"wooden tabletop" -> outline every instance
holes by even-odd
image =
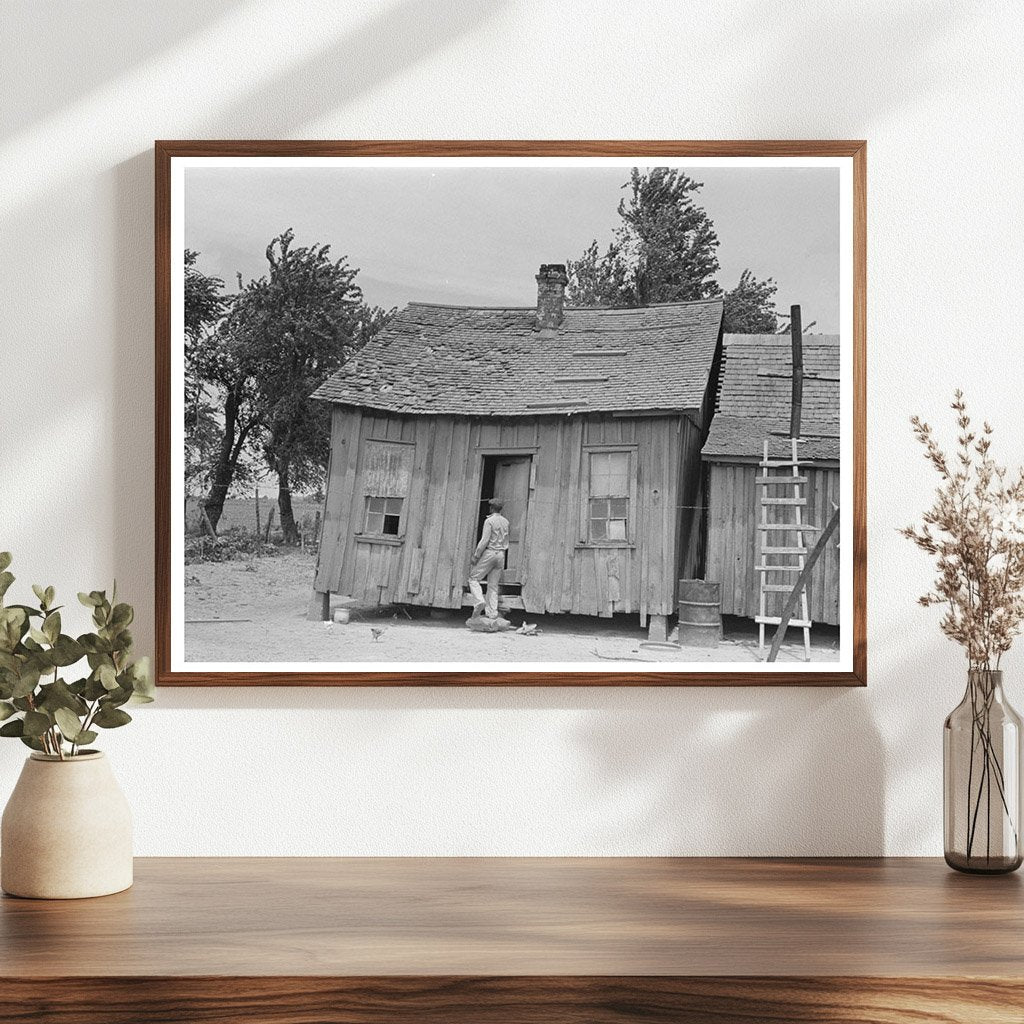
[[[135,887],[124,893],[94,900],[50,902],[4,898],[0,904],[0,956],[4,974],[23,977],[352,976],[770,976],[953,977],[1024,978],[1024,892],[1021,877],[959,875],[933,859],[316,859],[139,859]]]

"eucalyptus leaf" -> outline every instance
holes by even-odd
[[[0,551],[0,571],[6,570],[10,566],[12,559],[11,553],[7,551]]]
[[[81,646],[88,651],[90,667],[96,668],[103,658],[108,657],[112,649],[109,640],[95,634],[85,634],[78,639]],[[99,659],[94,662],[94,658]]]
[[[87,654],[76,640],[66,634],[60,634],[57,639],[51,652],[53,664],[58,667],[66,667],[74,664]]]
[[[78,738],[74,741],[79,745],[82,745],[92,743],[98,736],[97,731],[85,730],[78,734]]]
[[[35,627],[31,627],[29,631],[30,638],[36,643],[40,645],[46,645],[51,643],[50,638],[41,630]]]
[[[14,582],[15,578],[10,572],[4,571],[0,571],[0,599],[4,596],[11,585]]]
[[[54,710],[54,718],[63,736],[71,742],[78,742],[82,730],[82,722],[76,714],[67,708],[61,707]]]
[[[109,691],[117,689],[119,685],[117,679],[115,670],[111,664],[101,664],[96,671],[97,677],[105,689]]]
[[[47,586],[44,594],[46,607],[52,609],[53,603],[55,599],[55,588],[52,586]]]
[[[97,713],[93,720],[93,724],[101,728],[106,729],[118,728],[131,722],[132,718],[129,714],[118,707],[113,707],[108,704],[104,704]]]
[[[18,712],[14,705],[7,701],[0,701],[0,721],[5,721]]]
[[[42,625],[41,629],[51,644],[55,643],[61,632],[61,618],[59,612],[53,611],[47,616]]]
[[[98,601],[94,593],[87,594],[80,591],[77,596],[80,603],[87,607],[95,607]]]
[[[124,628],[132,623],[134,616],[134,612],[131,606],[125,603],[116,604],[111,612],[110,625],[116,628]]]
[[[24,723],[23,719],[19,718],[7,722],[0,727],[0,737],[20,737],[24,735]]]
[[[12,697],[24,698],[30,696],[36,688],[40,679],[40,669],[36,666],[26,664],[23,668],[18,681],[13,688]]]
[[[31,737],[39,737],[46,733],[50,728],[52,724],[50,717],[44,713],[36,711],[30,711],[25,714],[23,725],[24,735]]]
[[[155,693],[155,686],[152,679],[150,660],[148,656],[140,658],[131,665],[129,670],[133,683],[133,688],[136,695],[152,697]]]
[[[126,686],[121,686],[111,691],[107,692],[102,700],[102,704],[106,706],[119,707],[129,702],[133,694],[133,690],[130,684]]]
[[[43,608],[47,605],[46,598],[46,592],[45,588],[37,584],[33,584],[31,588]]]
[[[46,752],[46,749],[40,739],[33,737],[29,737],[23,735],[19,737],[22,743],[31,748],[32,750],[40,752]],[[2,730],[0,730],[0,734],[2,734]]]
[[[68,685],[63,679],[58,679],[52,683],[40,686],[40,692],[36,702],[38,709],[54,712],[59,708],[67,709],[81,718],[88,712],[88,706]]]
[[[90,701],[95,701],[105,696],[108,692],[97,677],[91,674],[86,681],[82,694],[85,700]]]

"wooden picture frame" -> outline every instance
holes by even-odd
[[[158,685],[209,686],[292,686],[296,685],[395,686],[452,685],[489,686],[736,686],[767,685],[866,686],[866,464],[865,441],[866,348],[866,142],[853,141],[224,141],[159,141],[155,143],[156,480],[156,661]],[[668,666],[661,663],[638,664],[635,669],[617,661],[605,671],[598,665],[531,672],[496,663],[493,670],[423,667],[388,670],[297,668],[239,667],[228,670],[194,667],[173,655],[183,624],[174,620],[182,606],[172,592],[172,579],[183,569],[173,561],[174,502],[172,428],[175,405],[174,382],[180,378],[173,332],[181,332],[182,319],[172,304],[172,285],[181,253],[182,196],[176,192],[176,167],[198,159],[224,161],[254,158],[297,161],[330,158],[406,159],[453,158],[546,158],[556,161],[599,158],[629,159],[644,167],[655,167],[659,160],[715,161],[721,158],[774,161],[831,160],[845,168],[849,183],[848,229],[842,236],[849,283],[847,328],[842,335],[848,418],[843,470],[851,515],[842,532],[849,586],[841,600],[844,614],[842,661],[809,668],[758,664],[751,668]],[[510,446],[476,445],[482,461],[486,451],[531,450],[519,442]],[[759,459],[746,453],[742,459],[752,475]],[[580,436],[580,451],[600,444]],[[577,503],[571,514],[574,519],[586,508]],[[717,356],[723,351],[720,325]]]

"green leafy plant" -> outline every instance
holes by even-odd
[[[95,631],[74,638],[63,633],[60,610],[53,587],[32,586],[38,605],[4,604],[5,596],[15,578],[9,571],[11,553],[0,551],[0,722],[0,736],[17,737],[31,749],[64,759],[75,756],[82,746],[94,742],[100,729],[119,728],[132,720],[124,705],[149,703],[155,698],[147,657],[132,661],[132,636],[129,628],[135,615],[131,605],[116,600],[116,582],[109,599],[104,591],[77,594],[80,602],[91,610]],[[84,677],[68,683],[65,678],[84,658],[90,671]]]

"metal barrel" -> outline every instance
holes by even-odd
[[[721,608],[721,583],[696,579],[692,580],[680,579],[679,584],[679,642],[682,646],[717,647],[722,635]]]

